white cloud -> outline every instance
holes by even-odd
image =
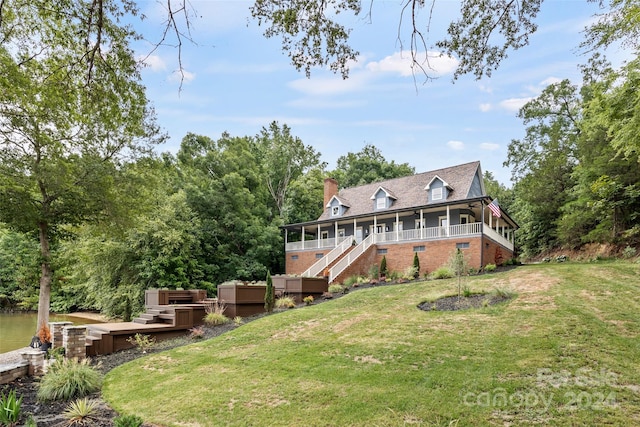
[[[156,72],[162,71],[166,69],[166,64],[164,60],[160,56],[151,54],[145,57],[140,57],[140,60],[153,71]]]
[[[492,92],[493,94],[493,89],[490,87],[480,83],[478,87],[480,91],[491,94]]]
[[[451,140],[447,142],[447,147],[448,145],[451,149],[459,151],[464,149],[464,143],[460,141],[452,140]]]
[[[491,110],[492,108],[491,104],[489,103],[482,103],[484,104],[480,104],[479,108],[481,112],[487,112]]]
[[[545,79],[539,84],[543,87],[546,87],[553,84],[559,83],[563,80],[562,79],[555,77],[549,77]]]
[[[321,77],[310,79],[305,78],[297,79],[289,83],[289,87],[305,94],[315,96],[324,96],[352,92],[360,90],[365,86],[368,81],[365,75],[361,74],[351,74],[348,79],[343,79],[339,76],[335,76],[324,78]]]
[[[508,111],[517,112],[528,102],[532,100],[531,96],[524,98],[512,98],[504,100],[499,103],[500,107]]]
[[[431,76],[440,76],[448,74],[454,71],[458,64],[458,62],[455,58],[441,54],[437,52],[418,52],[416,55],[419,65],[414,64],[410,52],[397,52],[392,55],[386,57],[379,61],[375,61],[369,62],[366,66],[367,70],[376,73],[396,73],[404,77],[411,76],[415,74],[420,74],[424,71],[419,67],[422,66],[427,74]]]
[[[496,150],[500,147],[499,144],[493,143],[482,143],[481,142],[480,147],[482,150],[492,151]]]
[[[196,74],[183,69],[182,71],[178,70],[174,71],[169,77],[168,80],[172,82],[178,82],[189,83],[195,80]]]

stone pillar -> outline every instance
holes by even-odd
[[[52,348],[63,347],[63,330],[65,326],[73,325],[73,323],[68,321],[62,321],[60,322],[49,322],[49,326],[52,338],[51,339]]]
[[[33,350],[20,353],[23,359],[29,363],[28,374],[31,376],[39,376],[44,374],[44,368],[45,354],[47,353],[37,350]]]
[[[65,326],[63,330],[63,345],[65,349],[65,358],[76,358],[80,360],[86,358],[86,326]]]

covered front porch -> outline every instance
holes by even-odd
[[[333,249],[347,240],[358,244],[373,233],[373,243],[383,243],[437,240],[469,236],[486,235],[507,249],[513,252],[515,237],[515,226],[506,219],[494,217],[483,203],[472,204],[466,203],[462,205],[457,205],[415,210],[382,215],[376,215],[316,223],[290,225],[285,228],[285,242],[286,252],[325,249]],[[291,235],[295,235],[294,240],[290,240]]]

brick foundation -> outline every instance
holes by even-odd
[[[333,283],[339,283],[348,277],[354,275],[367,275],[373,265],[379,266],[383,257],[386,256],[388,270],[402,273],[413,265],[414,248],[418,246],[424,246],[425,250],[417,252],[420,263],[420,277],[447,264],[451,256],[456,250],[459,243],[469,268],[482,269],[485,265],[496,263],[496,252],[499,247],[503,262],[513,257],[513,252],[484,235],[479,235],[431,241],[392,242],[380,243],[372,246],[355,262],[342,272],[338,277],[334,278]],[[317,261],[315,254],[321,251],[301,251],[287,253],[287,274],[300,274]],[[295,265],[291,260],[292,255],[298,255]],[[379,253],[384,249],[387,253]]]

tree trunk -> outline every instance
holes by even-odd
[[[51,294],[52,272],[50,261],[50,252],[48,232],[48,224],[45,222],[39,222],[39,235],[41,255],[42,260],[41,265],[41,271],[39,297],[38,310],[38,317],[37,328],[39,328],[42,323],[49,323],[50,298]]]

